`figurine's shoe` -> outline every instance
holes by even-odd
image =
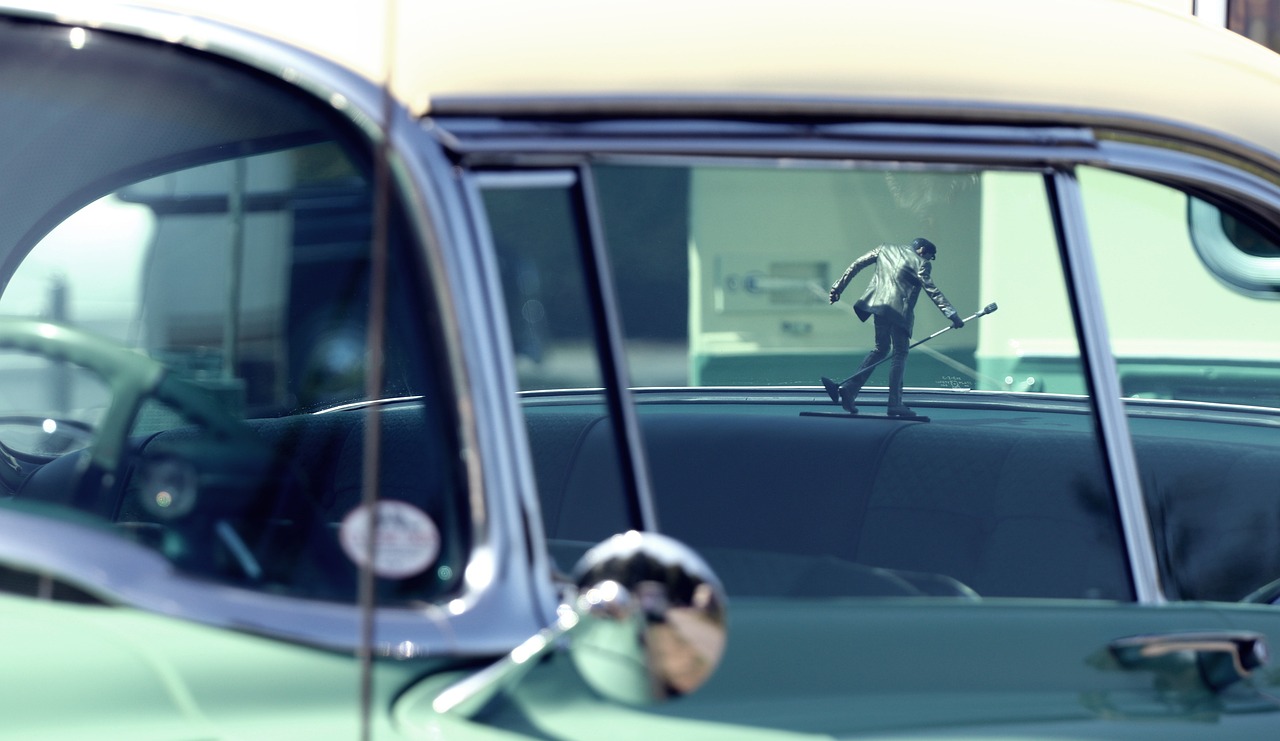
[[[839,405],[849,413],[854,414],[858,413],[857,407],[853,403],[853,397],[845,397],[840,386],[831,379],[826,377],[822,377],[821,381],[829,396],[833,402]]]
[[[920,416],[906,405],[893,405],[888,407],[887,411],[887,415],[891,417],[912,418]]]
[[[826,377],[821,377],[821,381],[833,403],[840,404],[840,392],[838,384],[831,379]]]

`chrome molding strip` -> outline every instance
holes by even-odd
[[[416,396],[389,397],[363,401],[350,402],[318,410],[311,413],[314,415],[321,415],[358,409],[364,409],[373,405],[377,405],[386,406],[409,402],[422,401],[423,396]]]
[[[763,162],[802,158],[820,168],[827,161],[834,167],[848,167],[852,163],[870,168],[894,169],[900,162],[925,163],[944,169],[1032,169],[1097,161],[1099,156],[1091,131],[1065,127],[1039,127],[1021,136],[1009,127],[928,125],[915,128],[910,137],[874,138],[881,127],[855,124],[805,127],[782,123],[755,123],[685,120],[676,125],[658,121],[628,120],[609,127],[598,122],[562,123],[546,129],[520,121],[429,119],[445,145],[471,167],[574,167],[586,160],[614,163],[645,162],[652,164],[714,164],[718,166],[759,166]]]
[[[537,140],[511,139],[458,142],[452,146],[473,165],[509,165],[568,166],[577,158],[605,153],[611,156],[635,155],[685,157],[708,157],[753,159],[796,157],[820,159],[909,160],[914,162],[945,163],[963,162],[984,167],[1047,165],[1093,161],[1098,156],[1094,147],[1080,146],[1059,147],[985,142],[959,144],[932,142],[882,142],[836,139],[783,139],[765,138],[713,140],[693,139],[674,139],[656,136],[621,139],[609,138],[578,138]]]
[[[1082,354],[1087,369],[1106,456],[1116,490],[1117,504],[1123,527],[1136,598],[1140,604],[1160,604],[1165,602],[1156,561],[1152,531],[1140,480],[1118,373],[1113,357],[1098,280],[1084,216],[1084,207],[1078,181],[1070,172],[1058,170],[1046,176],[1061,221],[1059,225],[1068,275],[1069,289],[1077,312]]]
[[[618,310],[613,292],[603,227],[599,222],[594,183],[590,169],[580,166],[575,169],[557,169],[513,172],[491,171],[472,173],[464,178],[475,225],[487,224],[481,192],[485,190],[545,188],[567,191],[582,210],[584,276],[586,292],[593,314],[593,331],[599,339],[599,360],[603,377],[609,382],[603,394],[607,401],[610,419],[615,425],[619,459],[628,489],[627,506],[634,529],[652,531],[658,530],[656,509],[653,504],[644,450],[630,397],[630,384]],[[492,235],[487,231],[478,236],[481,260],[488,263],[487,275],[491,276],[485,295],[492,296],[490,303],[503,300],[501,286],[496,285],[497,266],[492,264],[495,254]],[[496,329],[504,346],[511,347],[510,328],[505,326]],[[512,429],[524,429],[524,420],[518,406],[513,404],[515,420]],[[518,383],[513,370],[509,380],[512,400],[518,397]],[[531,461],[526,440],[516,447],[524,458]],[[529,491],[536,491],[536,485],[530,476]]]
[[[460,289],[455,297],[461,329],[469,334],[473,382],[482,382],[489,393],[477,393],[476,402],[487,405],[485,418],[493,423],[480,429],[489,450],[510,453],[499,460],[493,454],[485,457],[496,478],[488,486],[508,496],[493,497],[495,506],[504,506],[510,544],[528,544],[533,561],[529,566],[533,574],[547,575],[547,579],[532,578],[530,585],[541,612],[540,624],[516,641],[521,642],[546,624],[560,601],[550,580],[551,566],[546,550],[531,545],[545,543],[531,455],[526,435],[524,418],[518,404],[518,381],[510,349],[513,345],[509,327],[492,307],[503,295],[493,244],[480,193],[481,185],[475,178],[462,175],[440,156],[435,173],[458,186],[450,201],[456,244],[472,247],[446,251],[449,267]],[[558,177],[572,179],[572,172]]]
[[[504,326],[492,318],[481,287],[492,272],[485,268],[465,200],[450,184],[459,184],[455,169],[444,155],[436,139],[398,106],[393,114],[404,119],[392,129],[390,150],[396,182],[419,240],[419,245],[441,320],[448,372],[454,390],[461,460],[467,477],[474,540],[461,594],[442,607],[428,606],[423,609],[446,615],[452,652],[478,655],[504,652],[541,626],[559,601],[553,584],[535,575],[552,573],[545,552],[527,547],[531,527],[536,542],[541,542],[540,519],[525,516],[530,500],[536,501],[530,464],[522,467],[523,421],[511,400],[516,392],[503,381],[503,372],[513,374],[500,333]],[[416,655],[436,654],[437,647],[419,644],[402,636],[389,636],[383,626],[396,609],[379,610],[378,645],[395,645]],[[532,564],[524,555],[533,552]]]
[[[488,296],[501,296],[486,234],[478,233],[472,205],[461,171],[448,159],[430,122],[416,121],[396,128],[392,151],[397,154],[405,197],[413,199],[411,215],[425,241],[425,254],[446,332],[464,447],[461,453],[471,481],[472,512],[485,513],[476,528],[477,542],[467,579],[468,591],[447,606],[460,650],[475,654],[504,652],[517,645],[553,617],[560,600],[547,551],[532,545],[545,542],[523,418],[516,399],[518,389],[506,323],[494,315]]]
[[[600,219],[598,196],[591,168],[581,165],[578,170],[587,231],[585,251],[588,292],[593,305],[597,334],[605,334],[601,355],[602,373],[611,385],[606,395],[609,400],[610,412],[617,434],[621,439],[617,441],[622,471],[629,485],[627,508],[633,529],[654,532],[659,530],[658,518],[653,499],[645,450],[631,395],[631,385],[621,317],[614,290],[614,275],[610,266],[604,227]]]
[[[1026,125],[1020,126],[910,121],[895,118],[892,122],[861,120],[831,123],[815,122],[796,123],[747,117],[741,119],[701,118],[691,109],[673,112],[666,118],[628,118],[625,112],[604,120],[589,119],[569,121],[552,118],[500,118],[493,115],[469,117],[435,115],[434,120],[457,142],[478,142],[502,139],[534,141],[601,139],[624,141],[656,136],[678,140],[704,139],[707,143],[754,139],[794,140],[799,139],[860,140],[872,142],[974,144],[978,143],[1056,147],[1092,146],[1095,141],[1094,129],[1056,125]]]
[[[1207,148],[1256,163],[1280,174],[1280,154],[1232,135],[1170,119],[1117,110],[1022,104],[995,103],[983,100],[942,100],[858,99],[773,95],[746,96],[690,94],[686,95],[584,96],[436,96],[432,101],[432,115],[444,118],[473,119],[480,116],[500,116],[511,119],[537,119],[564,124],[569,119],[647,119],[679,117],[718,120],[749,120],[768,125],[804,118],[851,121],[937,122],[939,126],[1077,128],[1163,138],[1179,144]]]

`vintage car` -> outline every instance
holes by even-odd
[[[294,24],[205,2],[210,18],[158,7],[0,0],[0,738],[28,739],[989,738],[1275,739],[1280,733],[1280,669],[1267,653],[1280,630],[1280,56],[1190,15],[1117,0],[928,1],[405,3],[309,12]],[[886,364],[854,400],[819,383],[853,376],[891,319],[857,320],[867,282],[893,279],[918,292],[901,409]],[[830,290],[853,264],[864,266],[834,302]],[[908,268],[887,277],[875,273],[892,251]],[[926,238],[937,259],[898,249]]]

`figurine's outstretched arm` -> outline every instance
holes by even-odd
[[[878,254],[878,248],[860,257],[851,264],[837,281],[832,285],[829,295],[829,304],[835,304],[850,281],[864,268],[876,261]]]
[[[925,262],[918,274],[923,290],[935,304],[947,319],[951,321],[953,329],[963,327],[965,321],[952,306],[941,291],[933,282],[931,278],[931,263]]]

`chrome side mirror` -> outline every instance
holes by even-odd
[[[723,588],[711,569],[689,547],[662,535],[633,531],[615,536],[587,552],[574,570],[579,592],[576,603],[581,625],[569,648],[573,662],[587,683],[604,697],[630,704],[647,704],[690,693],[700,687],[712,674],[722,656],[726,640],[726,604]]]
[[[472,716],[497,694],[514,685],[536,661],[555,645],[567,639],[570,657],[587,684],[606,698],[630,704],[647,704],[690,693],[702,685],[717,667],[726,643],[726,602],[723,588],[711,569],[689,547],[658,533],[632,531],[615,536],[586,552],[574,570],[576,594],[560,608],[558,620],[493,664],[443,690],[431,704],[437,712]]]

